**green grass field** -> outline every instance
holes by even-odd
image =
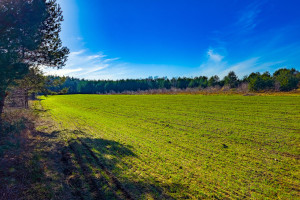
[[[300,191],[300,96],[244,96],[234,95],[230,96],[220,95],[211,96],[195,95],[67,95],[48,97],[41,101],[42,105],[59,125],[60,130],[68,130],[70,135],[65,138],[83,141],[97,157],[101,163],[120,183],[131,196],[137,199],[281,199],[298,199]],[[100,179],[102,173],[97,173],[97,165],[89,164],[89,159],[83,156],[87,163],[85,167],[92,172],[90,176],[95,179]],[[103,190],[110,190],[103,186]],[[111,194],[107,191],[104,195]]]

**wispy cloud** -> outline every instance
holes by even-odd
[[[116,64],[111,62],[116,61],[119,59],[117,58],[107,58],[107,56],[102,53],[94,54],[90,54],[85,50],[81,50],[79,51],[69,53],[69,57],[65,67],[64,68],[60,70],[52,69],[44,69],[45,73],[50,75],[67,76],[71,76],[83,78],[93,75],[97,74],[106,68],[110,67],[110,66]]]
[[[265,18],[261,18],[261,14],[263,13],[268,0],[255,0],[249,4],[238,12],[235,21],[232,21],[231,25],[222,28],[222,30],[216,30],[212,32],[210,47],[207,51],[206,59],[201,63],[197,73],[205,76],[218,75],[223,78],[230,71],[235,71],[240,78],[252,72],[261,72],[268,71],[272,72],[281,67],[296,67],[289,64],[299,62],[299,58],[296,55],[300,53],[299,42],[286,43],[286,38],[290,37],[299,26],[291,25],[288,24],[283,27],[277,27],[270,29],[266,29],[263,33],[257,31],[256,27],[264,23]],[[222,52],[218,52],[219,49],[225,49],[226,55]]]
[[[210,48],[207,52],[206,56],[206,60],[204,60],[197,71],[200,69],[200,71],[198,72],[196,72],[196,74],[210,76],[218,74],[225,69],[226,69],[227,63],[227,62],[223,60],[224,58],[224,56],[218,53],[214,50]],[[193,74],[195,74],[194,72]]]
[[[73,68],[62,69],[56,70],[58,69],[51,69],[44,67],[43,68],[43,69],[46,73],[46,75],[51,75],[64,76],[70,74],[77,73],[83,70],[82,68],[77,68],[71,69]]]
[[[259,19],[259,15],[262,11],[262,7],[265,3],[267,1],[261,0],[259,1],[254,1],[250,4],[244,9],[241,10],[239,14],[239,18],[236,23],[235,25],[239,28],[240,28],[242,32],[247,32],[253,29],[260,23]]]
[[[235,63],[230,62],[230,60],[223,55],[220,54],[216,52],[211,48],[210,48],[207,53],[208,57],[207,58],[200,66],[196,73],[200,75],[210,76],[217,75],[221,77],[222,78],[227,75],[230,71],[233,71],[241,78],[245,75],[258,71],[259,72],[271,70],[274,68],[270,68],[275,65],[284,64],[285,60],[270,61],[266,61],[261,57],[251,57],[247,59],[239,61]]]
[[[58,70],[54,69],[45,68],[44,71],[49,75],[68,76],[80,78],[91,79],[97,80],[100,79],[108,80],[108,79],[112,80],[132,78],[146,78],[150,76],[165,76],[172,77],[180,75],[181,71],[183,67],[181,66],[166,65],[154,64],[148,64],[130,63],[122,61],[118,58],[110,58],[102,53],[94,54],[89,53],[83,49],[83,50],[71,52],[69,55],[68,61],[63,69]],[[217,54],[213,50],[207,53],[209,57],[217,62],[222,59],[222,56]]]
[[[90,73],[87,73],[80,75],[87,79],[94,80],[116,80],[124,78],[128,78],[131,73],[131,71],[126,64],[120,63],[111,63],[106,65],[108,66],[106,67],[101,70]]]
[[[220,76],[223,77],[227,75],[230,71],[234,71],[240,78],[244,76],[244,75],[248,75],[253,72],[261,72],[273,70],[275,70],[270,67],[280,64],[282,64],[285,62],[283,61],[276,61],[264,62],[262,58],[258,57],[255,57],[248,59],[229,66],[229,67],[220,73]]]
[[[240,78],[244,76],[244,75],[248,75],[253,72],[257,71],[261,71],[265,65],[261,66],[263,65],[259,62],[260,57],[252,57],[254,58],[250,58],[237,63],[227,65],[224,70],[223,69],[220,73],[219,71],[220,77],[223,77],[227,75],[230,71],[234,71]]]
[[[256,29],[259,25],[264,23],[265,17],[260,17],[268,0],[254,0],[249,4],[242,8],[234,14],[233,20],[225,26],[216,27],[216,30],[212,31],[210,38],[209,38],[214,45],[218,45],[225,46],[223,45],[231,46],[233,42],[234,45],[243,44],[248,42],[258,37],[262,34],[261,33],[254,36],[250,34],[256,31]]]
[[[223,61],[221,60],[225,57],[215,52],[213,51],[215,50],[209,49],[207,53],[207,54],[209,57],[209,59],[215,62],[218,62]]]

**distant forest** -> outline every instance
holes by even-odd
[[[229,72],[222,80],[216,75],[209,78],[205,76],[201,76],[192,78],[182,77],[169,79],[166,77],[161,78],[157,77],[151,77],[143,79],[137,79],[107,80],[90,80],[67,77],[49,76],[48,79],[56,80],[65,79],[64,83],[48,88],[52,91],[57,92],[61,92],[69,94],[97,94],[120,93],[144,91],[161,89],[165,90],[176,89],[181,89],[183,90],[188,88],[205,89],[215,88],[220,89],[225,88],[234,90],[240,88],[244,91],[290,91],[298,88],[300,79],[300,72],[294,69],[295,68],[290,69],[283,68],[276,71],[272,75],[268,72],[262,73],[256,72],[244,77],[240,80],[233,71]]]

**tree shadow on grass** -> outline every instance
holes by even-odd
[[[68,154],[64,154],[64,162],[70,165],[70,161],[65,161],[68,160],[75,160],[82,171],[81,175],[83,182],[89,183],[90,188],[90,192],[82,193],[84,190],[77,191],[77,195],[81,192],[80,196],[85,196],[89,193],[94,195],[93,199],[174,199],[163,192],[163,189],[156,184],[149,180],[144,180],[134,176],[134,178],[126,176],[126,172],[131,168],[124,163],[123,164],[122,159],[129,159],[132,157],[138,157],[132,150],[132,146],[125,145],[115,141],[98,138],[86,137],[85,133],[76,131],[73,133],[82,135],[82,137],[78,137],[78,139],[74,139],[69,141],[65,151],[67,150]],[[74,174],[74,165],[72,167],[73,172],[67,171],[67,174]],[[78,184],[78,181],[72,181]],[[78,175],[76,179],[80,179]]]
[[[39,113],[43,113],[44,112],[45,113],[51,110],[52,109],[43,109],[35,108],[34,111]]]
[[[133,146],[122,144],[116,141],[99,138],[95,138],[82,131],[74,130],[63,130],[59,131],[55,130],[50,134],[40,133],[38,134],[48,138],[50,140],[45,140],[43,146],[49,146],[49,143],[57,138],[65,136],[72,136],[65,140],[66,144],[59,150],[55,150],[60,152],[60,163],[66,187],[66,191],[71,190],[74,198],[85,199],[170,199],[175,199],[165,193],[164,189],[175,192],[183,189],[183,186],[178,184],[171,184],[165,185],[161,184],[152,177],[146,179],[129,173],[130,166],[121,161],[138,157],[133,151]],[[57,153],[53,153],[56,151],[45,152],[48,158],[57,159]]]
[[[143,179],[137,175],[133,177],[129,173],[130,167],[121,161],[125,159],[138,158],[134,152],[132,146],[125,145],[115,141],[90,137],[85,133],[81,131],[67,130],[54,130],[49,133],[41,131],[33,131],[31,135],[26,139],[26,144],[20,147],[23,149],[19,155],[15,155],[16,159],[6,163],[5,167],[0,167],[0,180],[5,180],[4,185],[0,188],[0,192],[4,191],[6,195],[0,196],[0,199],[106,199],[110,200],[117,199],[175,199],[164,193],[164,189],[171,191],[176,188],[181,190],[183,186],[176,184],[163,185],[151,178],[147,179]]]

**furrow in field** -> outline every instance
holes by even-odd
[[[181,150],[185,148],[179,146]],[[253,156],[252,158],[254,158]]]
[[[68,128],[79,128],[88,134],[91,139],[87,144],[103,162],[120,181],[130,188],[130,185],[136,185],[131,181],[128,185],[128,180],[134,180],[138,183],[148,183],[133,187],[140,188],[141,193],[157,194],[162,193],[158,188],[164,188],[162,192],[175,198],[232,198],[236,199],[247,198],[261,199],[274,197],[283,199],[296,197],[297,191],[293,189],[299,187],[299,176],[296,172],[299,167],[299,145],[299,124],[300,114],[297,110],[300,104],[299,98],[279,97],[267,97],[215,96],[182,95],[174,96],[167,95],[121,96],[76,95],[71,99],[60,97],[52,102],[52,114],[59,120],[63,121],[62,126]],[[104,148],[96,142],[99,138],[118,143],[133,152],[135,156],[124,156],[124,152]],[[129,189],[135,193],[140,193],[133,189]],[[65,98],[60,103],[59,98]]]

